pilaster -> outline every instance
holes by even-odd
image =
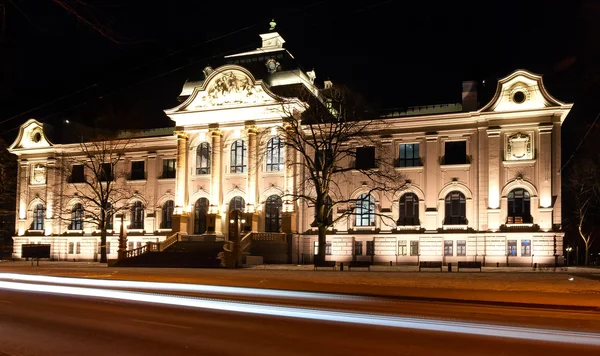
[[[257,205],[257,181],[259,165],[257,146],[257,135],[259,131],[257,127],[251,122],[247,122],[246,125],[248,140],[248,172],[247,187],[246,191],[247,193],[246,197],[247,211],[253,213]]]
[[[538,190],[540,198],[540,208],[552,208],[552,187],[551,183],[552,179],[552,144],[551,140],[552,136],[552,125],[540,125],[538,128],[539,133],[538,170]]]
[[[501,155],[500,128],[491,128],[487,130],[488,152],[488,185],[488,208],[487,212],[488,228],[490,230],[495,231],[499,230],[501,224],[500,217],[500,162],[502,159]]]
[[[173,216],[173,231],[187,231],[187,226],[188,214],[187,210],[188,202],[188,188],[187,184],[188,180],[187,173],[187,163],[188,157],[187,153],[189,148],[189,134],[183,131],[174,131],[177,138],[176,176],[175,183],[175,206]]]
[[[222,235],[221,228],[221,218],[220,211],[222,204],[222,191],[221,186],[222,164],[222,133],[219,129],[217,124],[209,129],[212,140],[212,150],[211,173],[211,196],[208,219],[212,219],[210,223],[214,224],[214,233],[217,235]],[[206,226],[210,226],[209,221]]]
[[[425,178],[425,222],[424,226],[426,230],[431,231],[437,230],[438,226],[437,222],[438,206],[437,208],[438,201],[437,200],[439,191],[438,186],[438,177],[437,172],[439,172],[439,159],[440,155],[439,148],[439,137],[436,133],[426,135],[425,154],[425,172],[427,172]]]

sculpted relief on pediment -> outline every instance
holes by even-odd
[[[250,78],[242,73],[238,73],[233,71],[229,71],[213,79],[207,90],[200,92],[191,106],[195,108],[214,107],[229,105],[244,104],[260,103],[273,100],[270,96],[266,94],[260,85],[255,85]]]

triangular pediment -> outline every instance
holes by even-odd
[[[551,96],[546,90],[543,84],[542,76],[523,70],[517,70],[506,77],[499,80],[494,98],[485,106],[479,112],[492,112],[513,111],[542,109],[548,107],[559,107],[566,104]]]
[[[9,148],[9,150],[22,149],[44,148],[52,146],[52,144],[48,139],[45,133],[43,128],[43,124],[38,121],[34,119],[30,119],[20,126],[18,136]]]
[[[271,103],[276,103],[278,100],[275,94],[269,91],[261,81],[256,81],[252,74],[244,68],[236,65],[226,65],[215,70],[209,74],[199,87],[194,88],[193,92],[183,103],[176,107],[165,111],[168,115],[174,113],[190,111],[206,111],[229,107],[231,108]]]

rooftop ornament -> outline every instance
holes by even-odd
[[[276,23],[274,19],[273,18],[269,24],[270,26],[269,31],[273,31],[275,29],[276,25]]]

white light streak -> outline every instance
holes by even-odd
[[[173,296],[159,295],[122,291],[77,287],[33,284],[14,282],[4,282],[0,284],[0,289],[34,292],[43,292],[64,295],[94,297],[190,307],[204,309],[252,314],[333,322],[340,322],[364,325],[371,325],[431,331],[520,339],[539,341],[582,344],[600,346],[600,335],[591,333],[575,332],[560,330],[548,330],[532,328],[503,326],[484,324],[431,320],[391,316],[383,316],[359,313],[340,312],[314,309],[251,304],[228,301],[216,301]]]

